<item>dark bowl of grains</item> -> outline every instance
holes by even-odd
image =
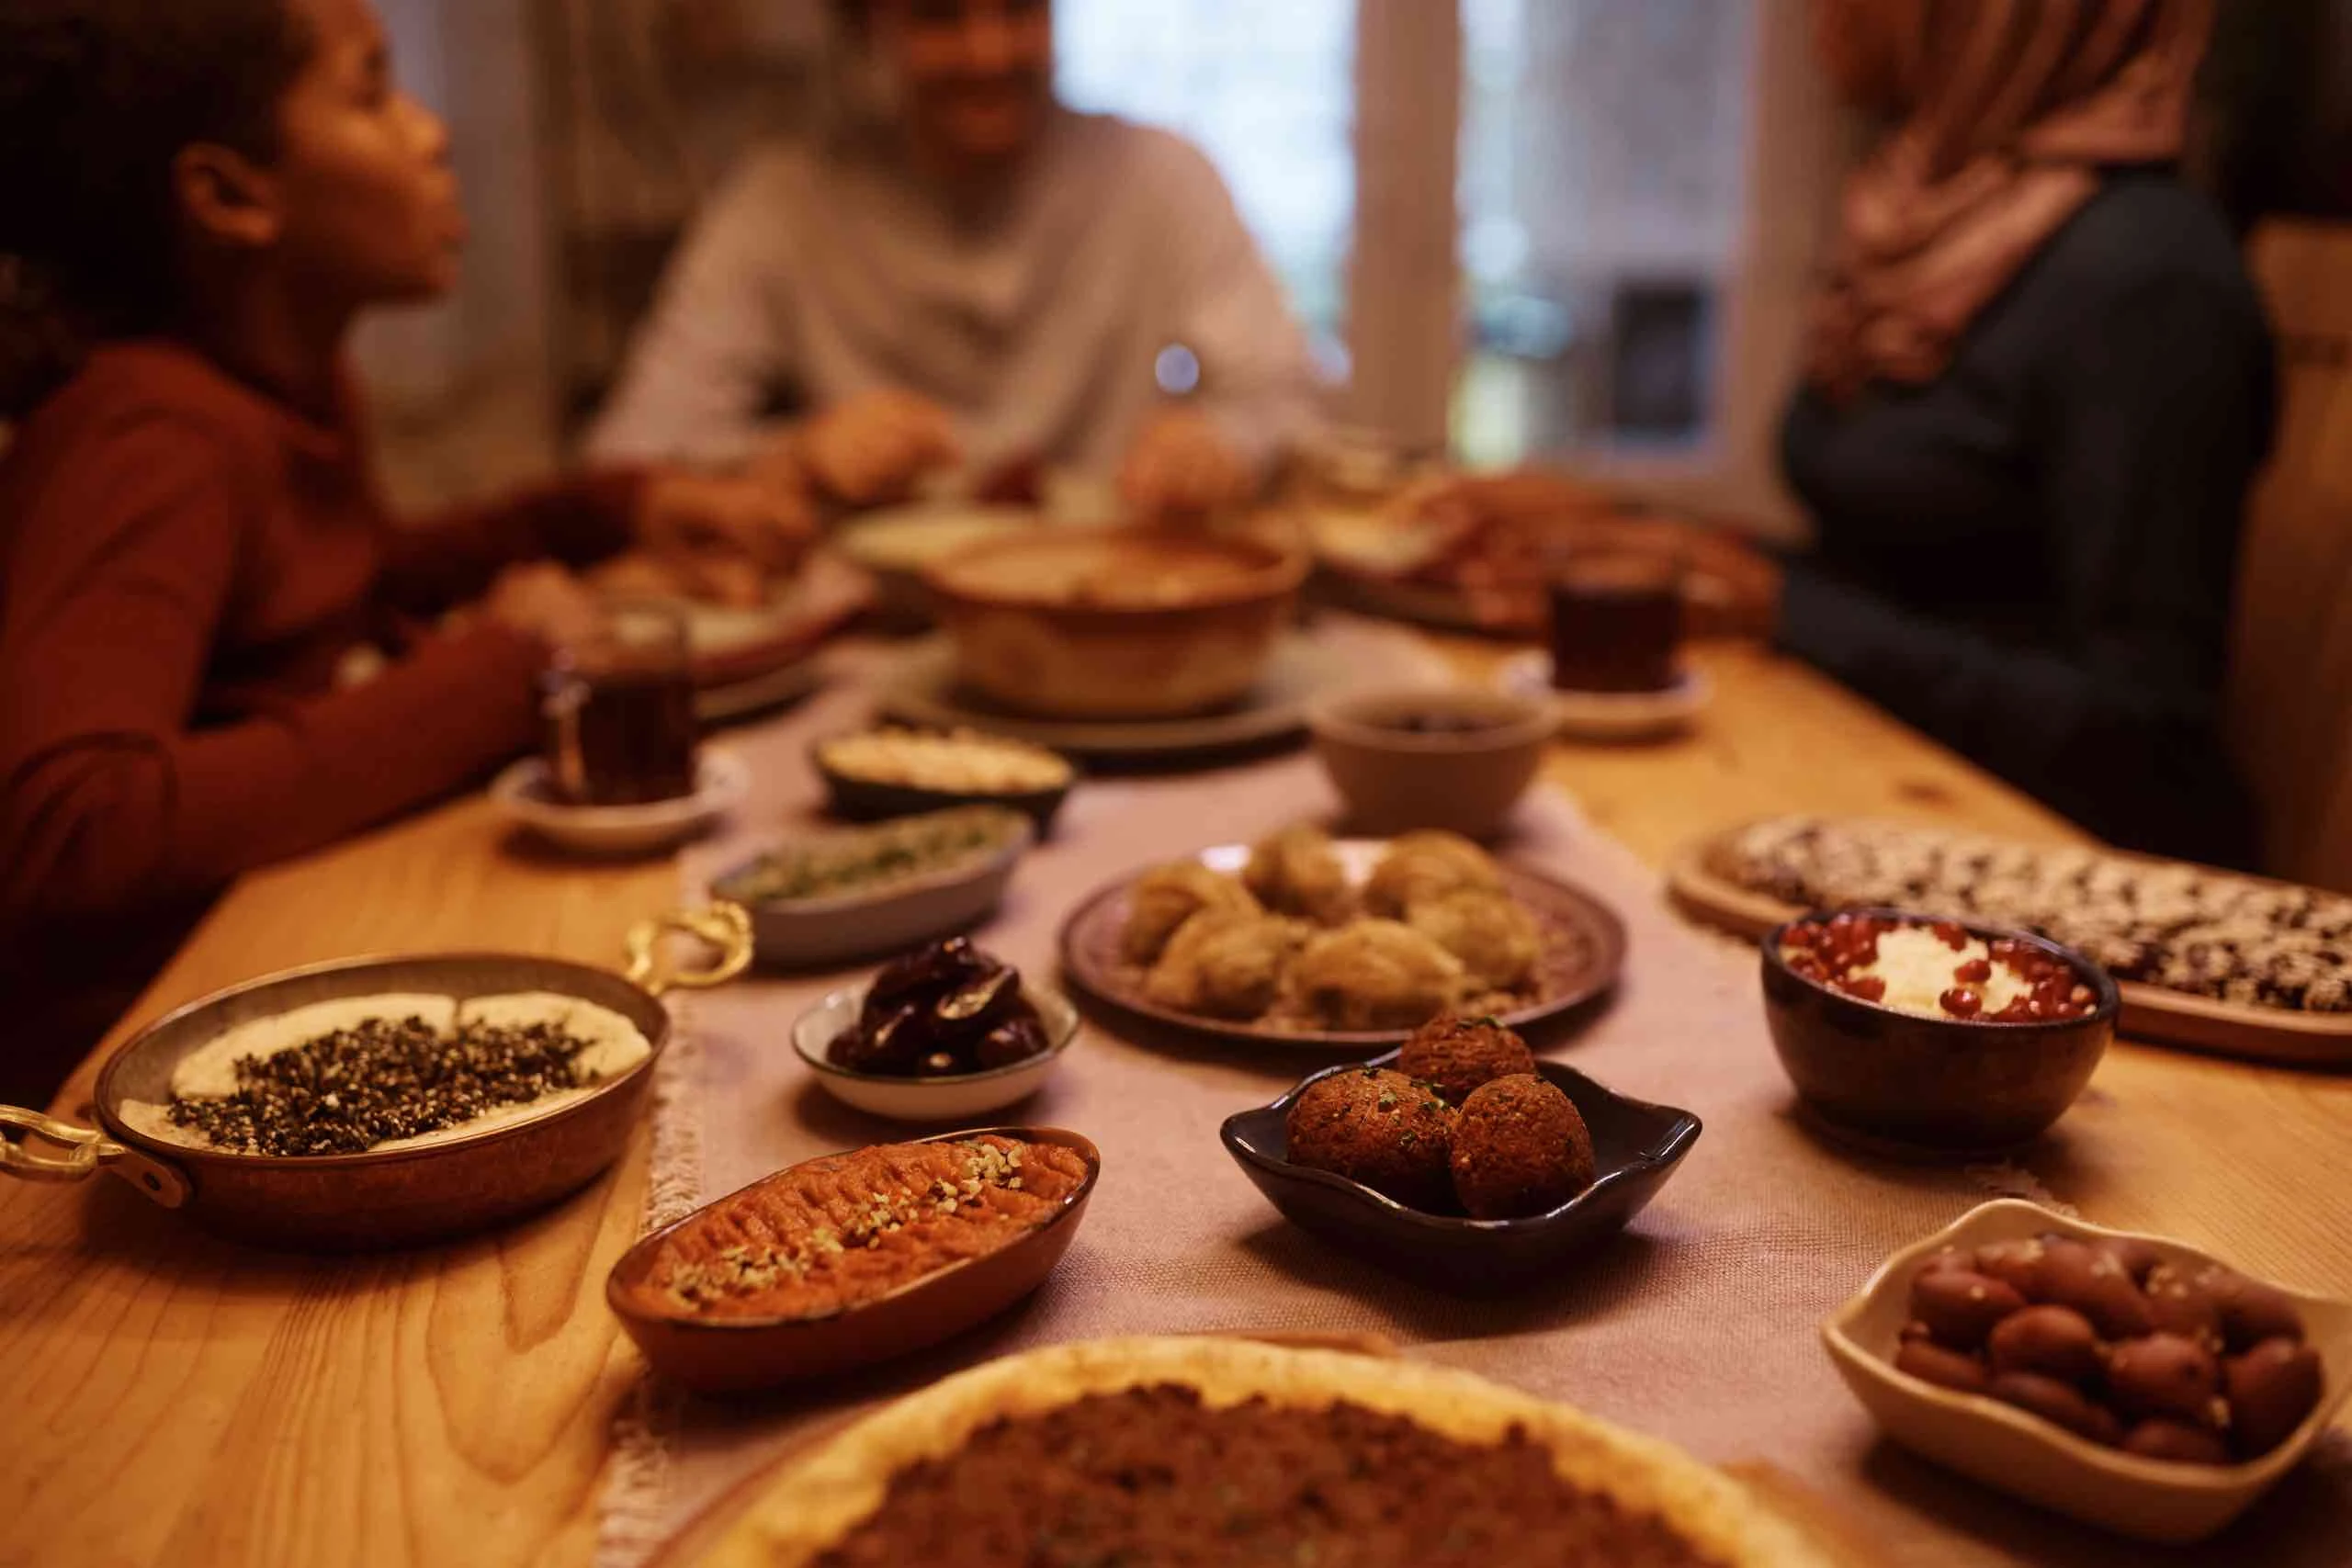
[[[1873,1148],[1962,1155],[1994,1152],[2029,1142],[2057,1121],[2085,1089],[2112,1037],[2120,1000],[2114,980],[2082,954],[2036,934],[1991,925],[1950,921],[1888,908],[1806,916],[1776,928],[1762,943],[1761,977],[1769,1031],[1809,1122],[1827,1134]]]

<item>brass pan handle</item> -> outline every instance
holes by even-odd
[[[0,1136],[0,1175],[41,1183],[73,1183],[86,1179],[109,1168],[165,1208],[179,1208],[191,1194],[188,1180],[179,1170],[105,1136],[101,1132],[52,1119],[39,1112],[17,1107],[0,1106],[0,1128],[17,1128],[26,1135],[21,1140]],[[33,1147],[34,1139],[67,1150],[62,1156],[41,1154]]]
[[[716,900],[700,909],[673,911],[638,923],[628,931],[625,943],[627,958],[626,977],[658,997],[673,988],[706,989],[722,986],[747,970],[754,953],[750,912],[739,904]],[[717,956],[707,967],[657,974],[657,954],[661,938],[673,931],[692,935],[714,948]]]

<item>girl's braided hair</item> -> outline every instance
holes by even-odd
[[[91,342],[166,327],[179,308],[179,236],[172,166],[179,152],[196,142],[218,143],[262,160],[275,155],[277,104],[309,58],[308,30],[281,0],[9,0],[0,10],[0,419],[22,416],[67,377]]]

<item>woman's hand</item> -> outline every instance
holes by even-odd
[[[1161,412],[1145,427],[1127,457],[1119,482],[1122,496],[1131,513],[1142,521],[1159,522],[1199,517],[1245,502],[1254,489],[1254,475],[1208,417],[1196,412],[1178,409]]]
[[[605,612],[599,598],[564,568],[550,562],[536,561],[507,568],[493,582],[478,609],[491,622],[558,648],[592,640],[603,626]]]
[[[903,498],[924,472],[962,461],[962,449],[948,412],[915,394],[899,389],[882,389],[856,395],[819,413],[791,437],[791,454],[802,472],[830,497],[853,506],[867,506]],[[763,462],[754,471],[771,472],[771,466]]]
[[[671,472],[649,480],[639,504],[637,531],[645,548],[675,574],[692,597],[733,606],[754,606],[766,602],[772,581],[795,570],[816,536],[813,508],[797,490],[760,479]]]

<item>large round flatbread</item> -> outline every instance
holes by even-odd
[[[1514,1425],[1552,1450],[1556,1474],[1572,1486],[1610,1495],[1628,1510],[1657,1516],[1700,1551],[1733,1568],[1830,1568],[1830,1559],[1734,1482],[1663,1441],[1625,1431],[1576,1411],[1449,1369],[1325,1350],[1289,1349],[1255,1342],[1200,1337],[1119,1338],[1057,1347],[994,1361],[950,1378],[861,1420],[779,1477],[697,1568],[800,1568],[847,1537],[880,1507],[893,1475],[911,1464],[946,1457],[992,1420],[1043,1415],[1085,1397],[1167,1383],[1192,1388],[1210,1408],[1225,1408],[1258,1396],[1289,1408],[1321,1409],[1340,1402],[1408,1419],[1435,1434],[1469,1445],[1499,1444]]]

